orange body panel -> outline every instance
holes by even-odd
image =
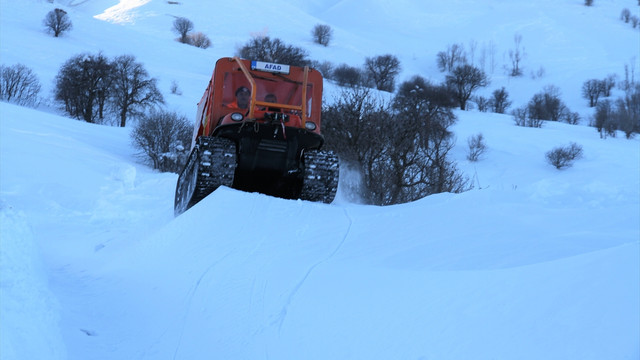
[[[280,113],[286,115],[287,120],[282,124],[287,127],[301,128],[317,134],[321,134],[321,111],[323,82],[322,75],[316,70],[305,67],[290,66],[288,74],[264,71],[251,68],[252,61],[236,58],[221,58],[216,63],[212,78],[198,105],[196,122],[194,130],[193,144],[199,136],[211,136],[217,127],[226,123],[238,123],[226,115],[239,111],[243,116],[242,122],[265,122],[265,113]],[[251,102],[247,109],[230,108],[229,104],[234,103],[236,90],[243,86],[251,90]],[[276,101],[264,101],[267,94],[275,95]],[[310,122],[316,126],[311,126],[306,122]]]

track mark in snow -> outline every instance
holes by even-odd
[[[221,262],[225,260],[232,252],[229,252],[213,263],[205,270],[201,274],[195,284],[191,289],[187,295],[187,302],[184,313],[181,320],[182,324],[181,323],[180,330],[178,340],[176,346],[172,359],[176,359],[181,346],[185,327],[187,322],[187,318],[190,312],[193,299],[199,287],[201,282],[208,273],[217,265]]]
[[[348,221],[348,226],[341,240],[330,254],[309,267],[305,274],[302,278],[294,287],[287,298],[287,299],[276,319],[271,322],[271,325],[278,324],[278,332],[280,332],[287,314],[288,308],[295,296],[306,281],[307,279],[317,266],[330,260],[343,246],[350,233],[353,221],[346,208],[342,209]]]

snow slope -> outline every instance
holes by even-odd
[[[87,124],[56,115],[52,102],[34,110],[0,102],[0,358],[5,359],[330,359],[638,359],[640,348],[640,140],[619,138],[600,139],[594,128],[553,123],[537,129],[515,127],[509,116],[474,112],[457,112],[455,160],[476,186],[463,194],[437,194],[409,204],[381,207],[353,204],[342,190],[333,205],[279,199],[222,188],[179,217],[173,218],[173,194],[177,175],[156,173],[140,162],[130,144],[128,129]],[[596,7],[584,8],[579,1],[561,3],[542,1],[536,8],[524,1],[372,2],[362,10],[356,1],[278,1],[261,5],[247,1],[219,4],[214,12],[209,2],[120,1],[106,0],[20,3],[0,0],[0,59],[3,64],[23,63],[39,74],[46,94],[61,63],[79,51],[103,51],[110,56],[133,52],[165,89],[168,107],[191,115],[218,57],[229,55],[253,33],[265,32],[311,48],[312,57],[357,65],[366,57],[396,50],[405,66],[404,78],[419,72],[435,80],[442,76],[433,66],[436,52],[472,33],[507,50],[515,30],[522,30],[532,66],[539,61],[548,70],[546,79],[509,79],[496,73],[492,87],[504,83],[519,106],[546,83],[561,85],[569,107],[589,115],[578,89],[583,80],[619,71],[639,50],[623,45],[638,39],[638,34],[618,21],[619,8],[636,4],[630,1],[596,1]],[[214,40],[214,49],[197,49],[171,42],[170,24],[174,16],[186,16]],[[71,14],[75,30],[57,40],[42,34],[40,19],[53,6],[63,6]],[[573,141],[583,146],[586,156],[562,172],[545,163],[544,152]],[[307,30],[318,20],[336,28],[335,45],[323,49],[310,44]],[[465,160],[466,137],[482,132],[490,149],[477,164]],[[597,19],[603,24],[594,31],[593,44],[574,44],[577,34],[567,29],[593,29],[588,24]],[[223,17],[225,13],[261,12],[256,24],[237,26],[238,17]],[[282,10],[306,31],[294,31],[273,18]],[[170,82],[177,81],[184,95],[168,95]],[[553,57],[536,48],[545,44],[559,53]],[[495,26],[481,26],[490,17]],[[363,16],[346,16],[357,9]],[[327,94],[337,91],[329,82]],[[457,32],[438,31],[449,26]]]

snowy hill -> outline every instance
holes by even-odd
[[[173,218],[173,196],[177,174],[160,174],[141,164],[130,144],[129,130],[88,124],[60,116],[50,102],[37,111],[0,102],[0,356],[4,359],[506,359],[638,359],[640,348],[640,140],[619,138],[601,139],[592,127],[550,123],[539,129],[515,127],[510,116],[469,111],[457,112],[455,160],[476,188],[463,194],[437,194],[409,204],[381,207],[352,204],[342,192],[332,205],[286,200],[222,188],[179,217]],[[192,2],[90,0],[0,2],[0,61],[4,64],[22,63],[34,69],[42,81],[45,97],[62,62],[80,52],[103,52],[110,57],[131,52],[143,63],[167,95],[167,106],[191,116],[212,71],[215,59],[232,54],[254,34],[265,33],[309,49],[311,58],[359,66],[366,57],[392,52],[403,61],[402,81],[417,73],[437,81],[443,76],[435,67],[435,54],[454,42],[495,42],[500,65],[517,32],[527,50],[527,73],[545,67],[544,78],[508,78],[497,68],[488,91],[505,85],[518,107],[547,84],[559,85],[567,105],[587,118],[591,111],[579,94],[582,81],[622,72],[624,65],[638,61],[638,33],[617,19],[623,6],[638,12],[636,1],[602,0],[589,9],[580,2],[474,1],[368,1],[365,7],[358,1]],[[186,16],[213,39],[213,49],[202,50],[176,43],[170,29],[174,16]],[[570,168],[560,172],[545,162],[544,152],[573,141],[583,146],[585,155]],[[40,23],[44,14],[57,5],[66,8],[75,28],[58,40],[44,34]],[[482,160],[474,164],[465,160],[467,137],[482,132],[490,149]],[[308,31],[319,21],[335,28],[335,42],[327,48],[312,45]],[[184,95],[169,95],[171,81],[177,81]],[[337,89],[328,82],[326,101]],[[247,25],[244,14],[253,14],[256,20]]]

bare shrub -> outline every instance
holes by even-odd
[[[66,11],[57,8],[46,14],[43,24],[46,30],[54,35],[54,37],[58,37],[64,32],[71,30],[72,26],[72,23],[68,16]]]
[[[132,142],[134,147],[140,151],[140,155],[145,159],[150,162],[154,169],[164,172],[173,172],[178,173],[184,166],[190,150],[189,148],[192,132],[192,126],[185,116],[181,116],[174,112],[160,111],[153,110],[143,115],[131,133]]]
[[[188,43],[194,46],[205,49],[210,47],[212,43],[208,36],[201,32],[197,32],[192,34],[188,35]]]
[[[481,157],[487,150],[487,146],[484,138],[482,132],[472,136],[467,139],[468,148],[467,155],[467,160],[474,162],[478,161]]]
[[[194,29],[194,25],[192,21],[183,17],[179,17],[174,20],[172,30],[180,36],[178,40],[182,43],[189,44],[189,38],[188,33]]]
[[[549,163],[558,169],[569,167],[573,165],[574,161],[582,157],[583,155],[583,150],[582,146],[575,143],[570,143],[570,145],[563,147],[557,147],[553,149],[546,153],[546,158]]]
[[[396,56],[389,54],[368,58],[366,57],[364,69],[369,79],[371,79],[376,88],[383,91],[393,92],[395,88],[395,80],[401,69],[400,61]]]
[[[292,65],[295,66],[307,66],[310,62],[307,53],[304,49],[286,44],[281,40],[277,38],[272,40],[267,36],[258,36],[253,38],[239,50],[238,54],[241,58]]]
[[[14,103],[23,106],[37,106],[39,102],[39,94],[41,87],[39,80],[33,71],[29,68],[21,64],[9,66],[0,65],[0,99],[5,101]]]
[[[312,32],[312,36],[315,43],[325,46],[328,46],[333,36],[333,32],[332,28],[328,25],[318,24],[314,26]]]

